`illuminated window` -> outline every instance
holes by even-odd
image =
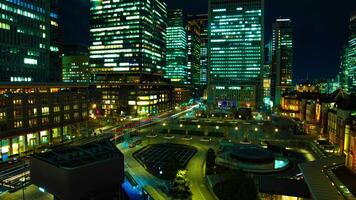
[[[49,107],[42,107],[42,115],[49,115]]]
[[[23,122],[21,121],[15,121],[14,124],[14,128],[22,128],[23,126]]]

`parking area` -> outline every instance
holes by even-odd
[[[194,147],[185,145],[166,143],[168,144],[156,144],[150,145],[143,149],[138,151],[139,152],[134,153],[134,157],[139,160],[141,164],[145,166],[149,172],[155,176],[162,178],[168,179],[174,177],[170,177],[172,168],[178,167],[179,168],[185,168],[185,167],[189,161],[197,151]]]

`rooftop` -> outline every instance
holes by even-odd
[[[331,167],[345,162],[345,157],[328,157],[323,159],[311,162],[304,163],[299,165],[300,170],[304,174],[305,180],[309,188],[312,198],[316,200],[333,199],[333,200],[344,199],[338,190],[324,172],[327,169]]]
[[[69,146],[57,148],[45,153],[34,155],[33,157],[51,164],[60,168],[74,168],[109,159],[116,157],[122,157],[123,155],[115,146],[115,145],[108,140],[99,141],[91,143],[78,146]]]

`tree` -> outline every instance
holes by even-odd
[[[215,162],[216,156],[215,151],[211,148],[207,150],[206,166],[207,174],[209,174],[213,173],[214,168],[215,166]]]
[[[229,174],[228,179],[228,180],[222,182],[217,184],[214,189],[215,193],[216,193],[220,200],[234,200],[238,199],[245,200],[257,200],[258,198],[258,193],[254,182],[253,179],[247,176],[241,171],[237,171],[237,172]]]
[[[172,185],[171,190],[170,192],[174,199],[180,199],[184,200],[191,199],[192,194],[189,185],[189,181],[186,176],[186,170],[179,170],[177,173]]]

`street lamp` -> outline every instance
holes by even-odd
[[[255,130],[256,133],[258,130],[257,126],[254,130]]]
[[[235,129],[237,132],[239,128],[237,127],[235,127]]]
[[[201,127],[201,125],[197,125],[197,128],[200,129]]]
[[[217,131],[219,128],[219,126],[216,126]]]
[[[183,126],[183,124],[180,124],[181,129]]]
[[[279,129],[277,128],[275,128],[275,132],[278,133],[279,131]]]
[[[166,126],[166,123],[163,123],[163,126]]]

